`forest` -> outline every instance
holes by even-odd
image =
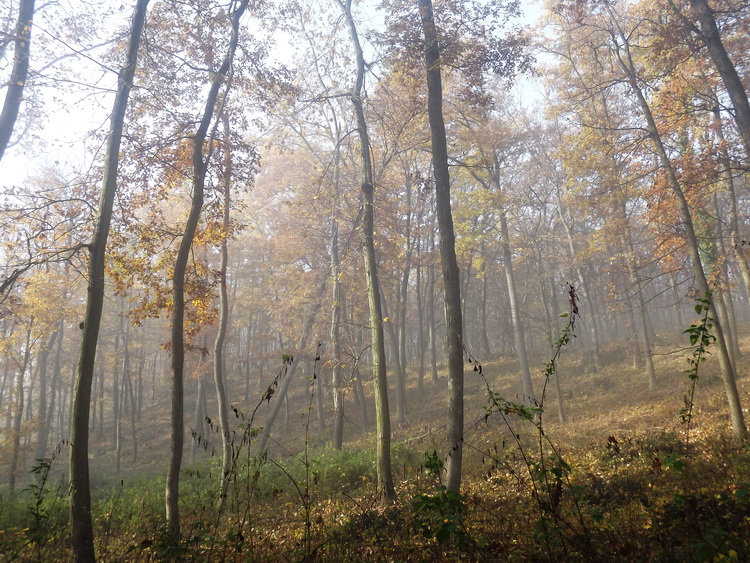
[[[737,0],[0,0],[0,561],[750,561],[750,451],[746,418],[750,398],[750,179],[750,4]]]

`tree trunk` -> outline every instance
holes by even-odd
[[[438,360],[437,355],[436,333],[435,300],[435,291],[436,277],[434,269],[434,264],[429,264],[429,277],[428,288],[427,311],[428,323],[430,356],[431,379],[433,383],[437,383],[439,379],[437,365]]]
[[[422,263],[421,242],[417,243],[418,252],[415,276],[416,280],[417,322],[417,338],[418,388],[420,396],[424,396],[425,359],[427,339],[425,333],[425,322],[423,277],[422,275],[423,267]]]
[[[369,135],[363,107],[362,96],[365,74],[365,62],[356,27],[351,12],[352,0],[337,0],[346,18],[356,57],[357,70],[356,81],[350,96],[355,111],[360,144],[360,153],[363,178],[361,187],[363,194],[363,219],[362,232],[372,340],[372,362],[375,397],[376,425],[377,492],[382,503],[390,503],[395,498],[391,462],[391,436],[383,320],[377,260],[374,241],[374,188]]]
[[[0,117],[0,161],[10,141],[23,97],[23,92],[26,84],[28,73],[32,25],[35,7],[35,0],[20,0],[18,20],[13,35],[15,46],[13,65],[4,103]]]
[[[407,173],[405,180],[406,188],[406,199],[405,236],[406,248],[401,279],[400,292],[400,297],[398,301],[398,341],[400,346],[399,353],[400,365],[402,376],[401,384],[403,388],[404,400],[404,406],[406,411],[405,391],[407,368],[407,353],[406,349],[407,333],[407,313],[408,292],[411,269],[411,264],[414,244],[411,237],[412,223],[412,188],[413,190],[411,175]]]
[[[677,281],[675,272],[669,272],[669,283],[672,291],[672,295],[674,300],[674,306],[676,322],[678,327],[682,327],[686,326],[683,320],[682,311],[681,301],[677,287]]]
[[[137,55],[149,0],[137,0],[131,25],[126,59],[119,76],[118,83],[107,142],[103,180],[103,188],[100,200],[95,231],[92,241],[89,245],[90,257],[88,273],[88,294],[80,354],[76,375],[72,407],[70,440],[71,448],[69,463],[71,526],[71,538],[74,560],[78,562],[95,561],[88,458],[89,422],[92,383],[94,376],[96,351],[102,312],[105,284],[105,253],[117,183],[117,171],[125,112],[137,62]]]
[[[718,303],[723,326],[728,343],[728,347],[734,370],[737,376],[737,361],[741,356],[736,322],[731,289],[731,281],[729,275],[729,264],[728,259],[729,253],[725,243],[726,239],[723,227],[723,219],[717,193],[713,193],[711,213],[715,216],[715,233],[714,240],[720,257],[714,267],[718,269],[717,286],[719,293],[719,299]]]
[[[130,353],[130,322],[126,320],[127,324],[123,340],[123,357],[120,386],[121,387],[120,406],[117,416],[117,470],[119,473],[121,462],[121,457],[123,438],[122,419],[125,413],[129,414],[132,446],[132,461],[134,464],[137,460],[137,436],[136,423],[135,396],[132,383]],[[124,313],[120,319],[126,319]]]
[[[50,398],[50,403],[52,403],[51,395],[48,390],[48,385],[47,378],[49,353],[55,345],[58,336],[59,330],[55,330],[50,336],[46,344],[41,351],[38,358],[39,374],[39,408],[39,429],[37,433],[37,442],[34,457],[37,460],[45,458],[49,431],[49,427],[50,421],[47,401],[48,395]]]
[[[292,363],[287,369],[283,381],[279,390],[275,392],[275,401],[261,432],[256,452],[257,457],[261,457],[266,454],[267,446],[271,430],[284,402],[284,400],[287,394],[289,385],[293,379],[299,364],[299,360]],[[308,339],[314,323],[315,317],[321,305],[322,300],[326,287],[325,278],[320,285],[311,306],[310,312],[300,335],[294,355],[298,356],[306,347]]]
[[[700,28],[700,37],[705,44],[709,54],[721,77],[723,83],[734,107],[734,116],[746,153],[746,157],[750,159],[750,105],[745,89],[733,63],[729,57],[721,39],[715,19],[713,10],[708,6],[707,0],[688,0],[698,21]]]
[[[428,95],[428,114],[431,132],[432,158],[435,186],[438,224],[440,236],[440,251],[443,274],[446,326],[446,347],[448,366],[448,419],[447,423],[448,455],[446,466],[446,483],[449,490],[456,492],[460,490],[462,467],[464,407],[463,386],[464,373],[463,368],[462,321],[460,289],[460,277],[455,250],[455,239],[450,198],[450,183],[447,144],[442,107],[442,86],[438,37],[431,0],[418,0],[420,14],[425,41],[425,55]]]
[[[60,385],[62,344],[64,333],[65,321],[61,319],[58,323],[57,334],[57,339],[52,377],[49,393],[49,400],[45,419],[46,423],[42,428],[42,433],[39,439],[40,444],[37,448],[44,448],[43,458],[49,444],[49,436],[54,422],[57,403],[57,396],[59,392]],[[60,424],[59,433],[61,436],[63,426]]]
[[[524,399],[530,404],[535,402],[535,398],[529,368],[525,340],[525,331],[518,301],[514,274],[512,264],[512,256],[510,248],[509,233],[505,209],[501,208],[499,212],[501,235],[501,244],[503,255],[503,263],[506,277],[514,339],[522,380]]]
[[[25,401],[23,385],[25,376],[29,363],[31,351],[31,326],[28,327],[26,337],[23,361],[19,368],[16,385],[16,408],[13,419],[11,462],[9,472],[9,492],[10,496],[15,496],[15,486],[17,478],[20,451],[21,431]]]
[[[165,500],[168,531],[175,542],[179,542],[180,534],[179,495],[179,474],[182,461],[184,441],[184,358],[185,354],[184,339],[184,317],[185,297],[184,293],[185,273],[190,252],[200,217],[203,204],[205,179],[211,155],[212,138],[208,138],[208,130],[215,113],[220,90],[230,69],[238,41],[239,21],[247,7],[248,0],[243,0],[231,15],[231,36],[227,52],[218,70],[213,73],[205,108],[192,142],[193,190],[191,207],[183,236],[180,242],[173,275],[172,341],[171,442],[170,460],[166,483]],[[207,139],[209,146],[208,155],[205,150]]]
[[[203,375],[198,376],[196,399],[194,412],[193,427],[194,434],[190,449],[189,460],[190,465],[195,465],[195,456],[200,445],[208,439],[207,432],[205,427],[206,407],[204,399],[206,394]]]
[[[396,417],[398,426],[403,427],[406,422],[406,395],[405,376],[401,366],[400,351],[399,340],[394,326],[393,319],[390,315],[387,306],[387,301],[384,296],[381,301],[383,313],[383,317],[388,319],[384,324],[384,330],[387,335],[390,342],[390,347],[395,378],[396,388]]]
[[[342,297],[340,280],[341,272],[339,241],[340,173],[340,143],[336,142],[334,158],[333,203],[331,214],[332,229],[331,240],[331,262],[332,294],[331,327],[330,331],[332,350],[332,384],[334,415],[333,430],[333,444],[335,449],[341,449],[343,445],[344,409],[345,390],[343,384],[340,334],[341,320]],[[337,138],[340,136],[337,127]]]
[[[225,339],[227,330],[229,311],[227,286],[228,242],[230,223],[230,215],[232,171],[232,163],[230,149],[230,129],[228,115],[226,111],[220,116],[224,129],[224,136],[225,150],[223,183],[224,193],[224,205],[222,221],[223,236],[220,248],[221,261],[219,274],[220,282],[220,304],[218,328],[214,344],[214,360],[213,373],[218,405],[220,428],[222,440],[222,463],[219,494],[219,512],[222,512],[226,501],[229,475],[231,470],[232,456],[232,449],[229,425],[229,407],[226,390],[225,379]]]
[[[481,279],[480,308],[480,350],[484,358],[489,358],[492,352],[488,334],[487,309],[489,278],[489,273],[487,265],[489,260],[485,253],[485,241],[482,240],[480,252],[483,258],[482,262]],[[546,299],[545,301],[545,311],[546,309]]]
[[[646,303],[644,299],[635,256],[635,252],[626,211],[626,205],[624,197],[617,200],[618,211],[621,221],[621,230],[620,235],[621,243],[626,260],[631,289],[635,297],[640,320],[640,329],[637,333],[640,341],[639,352],[642,352],[646,367],[649,390],[656,390],[657,383],[651,350],[646,309]]]
[[[576,255],[577,254],[571,226],[565,215],[562,206],[558,206],[558,214],[565,229],[568,243],[567,247],[569,259],[574,263],[579,285],[577,289],[583,298],[587,309],[587,323],[590,328],[591,339],[592,337],[594,367],[597,372],[601,367],[599,333],[597,322],[597,317],[593,309],[593,303],[588,290],[588,285],[586,277]]]
[[[126,356],[123,352],[123,364],[119,372],[116,365],[114,368],[114,378],[112,390],[113,400],[113,442],[115,449],[116,456],[115,472],[119,474],[120,469],[121,441],[121,423],[122,401],[124,397],[122,390],[124,386],[122,377]],[[120,341],[123,340],[123,349],[126,350],[128,345],[123,332],[123,321],[124,319],[122,309],[119,318],[119,332],[115,340],[114,356],[118,357],[119,345]]]
[[[721,161],[723,182],[729,198],[729,225],[731,241],[734,251],[734,255],[741,274],[743,289],[747,304],[750,305],[750,266],[745,255],[745,249],[741,241],[739,233],[739,221],[734,179],[731,167],[731,162],[723,129],[720,113],[717,105],[714,109],[714,121],[718,144],[718,148]]]
[[[362,430],[362,435],[366,436],[369,431],[366,398],[359,373],[358,363],[353,370],[353,375],[355,395],[357,399],[358,405],[360,412],[360,418]]]
[[[324,404],[323,400],[324,396],[323,369],[316,371],[314,367],[313,372],[313,379],[317,392],[315,393],[316,407],[316,413],[317,417],[319,434],[324,436],[325,428]],[[288,401],[287,403],[287,431],[288,429]]]

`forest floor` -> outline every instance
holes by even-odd
[[[256,459],[239,434],[235,444],[237,458],[226,507],[220,515],[217,510],[218,484],[218,435],[184,471],[181,484],[182,540],[177,546],[165,533],[163,518],[163,480],[168,454],[168,403],[159,401],[149,407],[139,428],[139,452],[136,464],[124,452],[121,473],[115,473],[111,438],[92,443],[92,476],[98,557],[103,561],[371,561],[510,561],[717,561],[750,561],[750,444],[732,439],[724,391],[713,356],[701,365],[690,426],[679,417],[692,383],[686,372],[692,349],[667,343],[653,350],[659,389],[649,391],[645,369],[634,369],[624,346],[603,349],[602,366],[594,371],[588,354],[578,350],[574,339],[557,361],[566,420],[560,421],[554,381],[548,382],[541,421],[519,399],[520,379],[516,362],[506,358],[485,362],[477,372],[467,363],[463,482],[460,496],[441,487],[439,472],[444,446],[447,385],[444,375],[436,382],[426,380],[422,394],[410,374],[404,425],[398,425],[391,397],[395,501],[384,506],[375,493],[375,443],[372,433],[363,436],[356,406],[348,399],[345,449],[338,451],[329,446],[330,428],[319,428],[309,383],[301,378],[289,401],[302,406],[276,425],[268,458]],[[64,477],[54,462],[45,483],[36,482],[12,499],[0,491],[0,561],[66,561],[70,558]],[[743,403],[750,404],[750,354],[738,360],[738,385]],[[541,395],[546,357],[531,359],[535,391]],[[488,388],[508,402],[489,403]],[[244,435],[252,446],[256,432],[248,427]],[[238,405],[242,412],[250,413],[255,405]],[[48,475],[43,466],[35,476]]]

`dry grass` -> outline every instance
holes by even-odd
[[[604,351],[604,366],[595,373],[575,340],[561,356],[558,369],[567,419],[558,421],[553,385],[546,390],[543,441],[533,424],[494,412],[486,419],[487,391],[478,373],[467,369],[464,504],[469,509],[445,544],[415,532],[415,524],[436,516],[414,510],[413,499],[440,494],[436,477],[425,474],[423,453],[443,449],[446,380],[426,381],[425,393],[420,396],[412,373],[408,382],[408,424],[393,430],[397,500],[389,509],[380,508],[372,492],[373,435],[361,436],[354,403],[348,398],[345,452],[338,454],[325,446],[330,431],[318,429],[315,413],[308,413],[310,381],[300,378],[292,388],[288,428],[282,416],[273,432],[276,444],[257,481],[241,466],[236,491],[226,515],[215,515],[216,458],[206,451],[183,478],[185,543],[176,552],[161,533],[161,485],[152,480],[165,470],[169,411],[165,400],[149,407],[139,428],[139,461],[132,465],[125,445],[122,474],[115,476],[110,436],[92,444],[94,480],[105,487],[97,494],[96,519],[99,552],[114,560],[374,560],[681,560],[717,560],[750,558],[750,450],[730,437],[726,401],[714,358],[702,364],[689,450],[685,450],[685,427],[677,416],[688,388],[686,351],[671,353],[667,346],[657,348],[654,358],[660,388],[650,392],[644,371],[632,368],[624,348],[611,347]],[[482,370],[493,390],[519,403],[520,377],[512,358],[486,362]],[[66,560],[65,517],[61,514],[46,543],[38,551],[30,544],[20,552],[22,559]],[[563,472],[559,494],[547,488],[533,471],[559,466],[556,455],[561,454],[571,469]],[[0,539],[0,555],[25,541],[22,522],[13,527],[6,518]],[[534,386],[541,392],[545,356],[533,360]],[[750,378],[744,375],[736,382],[746,403]],[[750,374],[750,357],[740,359],[738,373]],[[238,404],[246,414],[255,406]],[[310,463],[300,462],[306,449]],[[252,494],[247,496],[243,485],[251,485]]]

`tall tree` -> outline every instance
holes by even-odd
[[[229,406],[226,385],[226,373],[225,346],[229,312],[227,281],[229,252],[228,251],[228,240],[230,233],[230,212],[232,173],[232,162],[230,146],[231,141],[229,117],[226,108],[221,117],[223,132],[223,148],[224,152],[223,173],[224,202],[221,226],[223,233],[220,249],[221,257],[219,275],[219,287],[220,308],[217,333],[214,344],[214,381],[216,390],[222,441],[222,463],[220,479],[220,505],[222,509],[226,500],[229,474],[231,469],[232,455],[231,435],[229,429]]]
[[[69,462],[70,501],[73,555],[75,561],[88,562],[95,560],[94,537],[91,513],[91,502],[88,449],[91,390],[94,374],[97,345],[103,307],[105,283],[105,254],[117,184],[118,165],[125,113],[136,67],[139,46],[149,0],[137,0],[130,27],[129,38],[125,62],[120,72],[107,141],[103,179],[103,187],[100,200],[95,231],[89,248],[88,290],[86,312],[83,324],[82,342],[76,375],[72,407],[70,441],[71,451]]]
[[[230,14],[231,35],[228,47],[220,66],[214,71],[202,116],[192,140],[192,195],[190,211],[178,250],[172,278],[172,317],[171,340],[172,357],[171,426],[170,460],[165,493],[168,530],[174,541],[179,541],[180,533],[179,498],[179,475],[183,456],[184,438],[184,372],[185,354],[184,331],[185,303],[185,275],[191,249],[203,207],[205,182],[213,146],[215,127],[209,136],[209,131],[220,100],[220,91],[229,74],[239,39],[239,22],[247,8],[249,0],[241,0]],[[229,91],[225,91],[222,104]]]
[[[356,26],[351,12],[352,0],[336,0],[341,8],[349,28],[351,41],[355,51],[357,71],[355,81],[350,96],[355,112],[360,144],[360,155],[363,178],[361,186],[363,197],[363,219],[362,230],[370,319],[372,346],[371,350],[375,387],[377,474],[377,489],[382,502],[390,502],[395,496],[391,463],[391,437],[384,332],[377,259],[374,236],[374,182],[369,133],[363,105],[363,91],[366,65]]]
[[[442,105],[443,101],[440,52],[437,29],[431,0],[417,0],[425,42],[425,58],[428,94],[428,114],[431,132],[432,157],[437,209],[437,219],[440,237],[439,243],[443,277],[446,324],[446,346],[448,366],[448,457],[446,467],[446,481],[449,490],[459,492],[461,481],[463,449],[463,426],[464,416],[462,318],[459,269],[456,257],[454,232],[450,198],[450,181],[447,143]]]

